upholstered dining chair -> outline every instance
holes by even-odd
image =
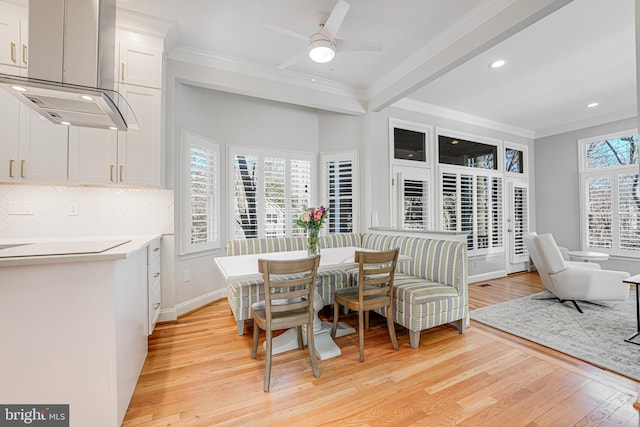
[[[380,308],[386,307],[387,313],[387,325],[393,348],[398,351],[398,347],[392,313],[392,289],[399,249],[381,252],[356,251],[354,259],[359,265],[358,272],[353,276],[357,286],[339,289],[335,291],[332,336],[335,338],[339,317],[339,306],[343,306],[358,312],[359,326],[358,325],[360,362],[364,362],[364,331],[369,325],[369,311]]]
[[[629,293],[629,285],[622,281],[631,275],[627,272],[601,269],[596,264],[596,267],[586,266],[590,263],[569,262],[564,259],[559,248],[551,234],[539,234],[531,233],[524,236],[525,245],[538,271],[545,289],[552,293],[561,303],[571,302],[581,314],[582,310],[578,304],[579,300],[584,302],[626,300]]]
[[[266,349],[264,383],[264,391],[269,392],[272,360],[272,332],[278,330],[296,328],[298,337],[298,348],[303,349],[302,326],[306,325],[308,349],[314,376],[320,376],[316,355],[313,330],[315,286],[318,266],[320,261],[320,255],[312,257],[293,260],[270,260],[258,259],[259,270],[263,275],[265,300],[252,305],[253,325],[253,343],[251,356],[254,360],[257,356],[260,328],[266,331]]]

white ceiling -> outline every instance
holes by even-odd
[[[635,29],[633,0],[575,0],[507,39],[493,46],[407,96],[413,100],[473,115],[530,131],[540,137],[636,115]],[[265,27],[265,22],[305,35],[317,32],[316,11],[331,12],[336,0],[146,0],[117,0],[118,7],[177,23],[167,37],[167,51],[186,48],[260,67],[287,77],[298,75],[333,82],[351,88],[365,100],[374,96],[375,88],[386,87],[404,78],[399,69],[416,70],[421,53],[437,51],[439,46],[461,37],[469,29],[517,0],[348,0],[350,9],[336,36],[340,38],[382,42],[382,52],[341,52],[330,64],[315,64],[304,55],[284,71],[277,66],[306,50],[305,41],[289,37]],[[507,64],[499,70],[490,70],[487,65],[498,57],[507,60]],[[598,108],[585,108],[589,102],[600,102]]]

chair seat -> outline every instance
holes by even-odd
[[[305,309],[287,311],[286,313],[272,313],[271,328],[273,330],[286,329],[307,324],[309,320],[308,315],[308,311]],[[252,309],[254,319],[262,329],[266,329],[266,311],[263,304],[263,308]]]
[[[358,290],[357,286],[352,288],[347,288],[336,291],[334,295],[334,301],[338,301],[342,305],[346,306],[351,309],[357,309],[359,303],[358,300]],[[389,305],[389,299],[387,295],[366,295],[363,297],[364,309],[367,310],[371,310]]]

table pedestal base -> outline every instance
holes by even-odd
[[[321,322],[321,329],[316,331],[314,327],[314,340],[317,358],[324,360],[341,355],[341,351],[332,339],[331,334],[332,324],[328,322]],[[289,329],[282,334],[272,339],[272,354],[278,354],[298,348],[297,334],[295,329]],[[339,337],[355,333],[355,329],[344,322],[339,322],[335,337]],[[306,327],[303,327],[303,342],[306,347],[307,344]],[[266,348],[266,344],[263,342],[263,348]]]
[[[320,360],[324,360],[338,356],[342,353],[331,337],[332,323],[320,321],[318,313],[325,303],[317,292],[314,298],[314,304],[315,316],[313,325],[316,354]],[[298,348],[297,334],[295,329],[290,329],[280,335],[272,339],[272,354],[277,354]],[[344,322],[339,322],[335,337],[339,337],[355,333],[355,329]],[[303,344],[307,346],[306,329],[303,325]],[[266,343],[264,343],[262,348],[266,348]]]

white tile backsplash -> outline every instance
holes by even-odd
[[[81,187],[65,186],[17,185],[0,185],[0,238],[64,236],[151,234],[172,234],[174,223],[174,202],[172,190],[145,188]],[[9,202],[17,202],[20,206],[31,203],[33,207],[33,214],[9,215]],[[77,207],[77,215],[68,214]]]

